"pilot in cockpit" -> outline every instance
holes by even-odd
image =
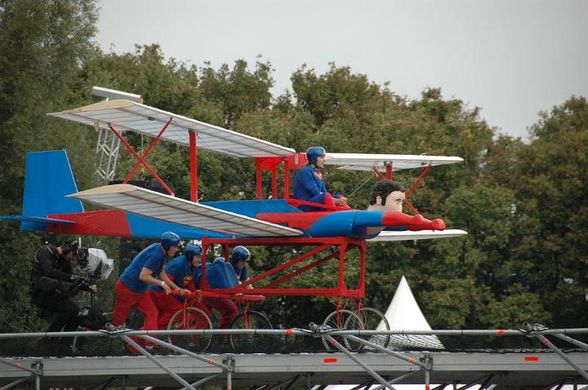
[[[316,206],[301,204],[298,208],[304,211],[318,211],[326,209],[333,209],[337,207],[344,208],[348,208],[347,203],[347,198],[340,194],[331,194],[326,187],[325,180],[323,179],[321,170],[324,166],[324,162],[326,158],[326,150],[322,147],[309,147],[306,153],[308,164],[297,172],[294,183],[294,198],[300,200],[314,203],[325,204],[325,209]]]

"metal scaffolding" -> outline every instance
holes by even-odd
[[[227,389],[232,389],[235,383],[239,386],[262,384],[265,390],[290,386],[300,378],[306,377],[306,387],[337,382],[379,384],[379,388],[393,389],[394,383],[424,383],[428,390],[432,382],[448,384],[465,384],[459,389],[466,389],[476,384],[482,389],[506,389],[519,388],[527,383],[542,388],[550,384],[554,385],[588,383],[588,346],[570,336],[580,334],[588,334],[588,328],[570,329],[549,329],[537,324],[526,324],[519,330],[453,330],[407,331],[340,330],[310,323],[309,329],[189,330],[141,331],[127,330],[112,332],[102,331],[0,334],[0,340],[20,338],[88,337],[117,338],[133,346],[141,354],[136,357],[86,357],[82,359],[47,357],[0,357],[0,390],[15,388],[34,380],[36,390],[57,384],[70,386],[96,384],[103,388],[135,385],[195,389],[208,383],[225,384]],[[199,354],[161,340],[169,335],[248,335],[252,337],[309,337],[323,339],[337,349],[340,353],[298,354]],[[500,336],[525,336],[538,339],[550,349],[537,352],[492,353],[420,352],[393,351],[368,341],[375,335]],[[129,336],[137,336],[171,354],[155,355],[141,346]],[[565,353],[550,342],[547,336],[554,336],[574,345],[574,352]],[[369,352],[355,353],[336,339],[363,345]],[[170,385],[170,377],[177,385]]]
[[[96,147],[97,163],[96,174],[104,181],[113,181],[115,178],[116,170],[120,149],[120,139],[108,129],[101,128],[96,123],[96,129],[98,133],[98,139]],[[140,95],[94,86],[92,90],[92,95],[106,100],[113,99],[125,99],[139,102],[143,102]]]
[[[120,140],[109,130],[98,128],[98,139],[96,147],[96,152],[98,160],[97,164],[96,173],[103,181],[113,181],[115,177],[120,148]]]

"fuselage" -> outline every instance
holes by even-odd
[[[306,212],[289,205],[285,199],[276,200],[252,200],[203,202],[205,205],[273,223],[301,230],[301,237],[326,237],[343,236],[364,239],[375,237],[382,229],[397,230],[417,230],[426,229],[443,230],[445,227],[440,220],[429,221],[421,217],[417,221],[414,217],[398,212],[356,210],[352,209],[337,211]],[[212,238],[229,238],[234,237],[215,231],[195,228],[142,216],[119,210],[102,210],[97,211],[47,215],[49,219],[64,221],[63,223],[45,223],[48,232],[75,234],[104,235],[130,237],[157,238],[165,231],[174,231],[184,239],[200,239],[205,236]]]

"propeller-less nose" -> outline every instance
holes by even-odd
[[[385,212],[382,218],[382,224],[387,227],[404,226],[409,230],[415,231],[422,230],[444,230],[446,226],[443,220],[439,219],[430,220],[423,217],[422,215],[418,214],[414,216],[407,215],[403,213],[394,211]]]

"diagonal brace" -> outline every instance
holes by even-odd
[[[128,336],[123,334],[119,335],[123,340],[129,344],[137,350],[144,356],[150,360],[155,364],[166,372],[174,379],[186,388],[191,390],[195,390],[195,388],[177,374],[160,362],[152,355],[148,352],[142,347]]]
[[[387,381],[359,359],[356,357],[348,350],[338,342],[331,336],[327,334],[328,335],[322,336],[327,339],[329,343],[335,347],[346,355],[357,364],[363,368],[375,379],[381,384],[385,387],[390,390],[397,390],[390,385]]]

